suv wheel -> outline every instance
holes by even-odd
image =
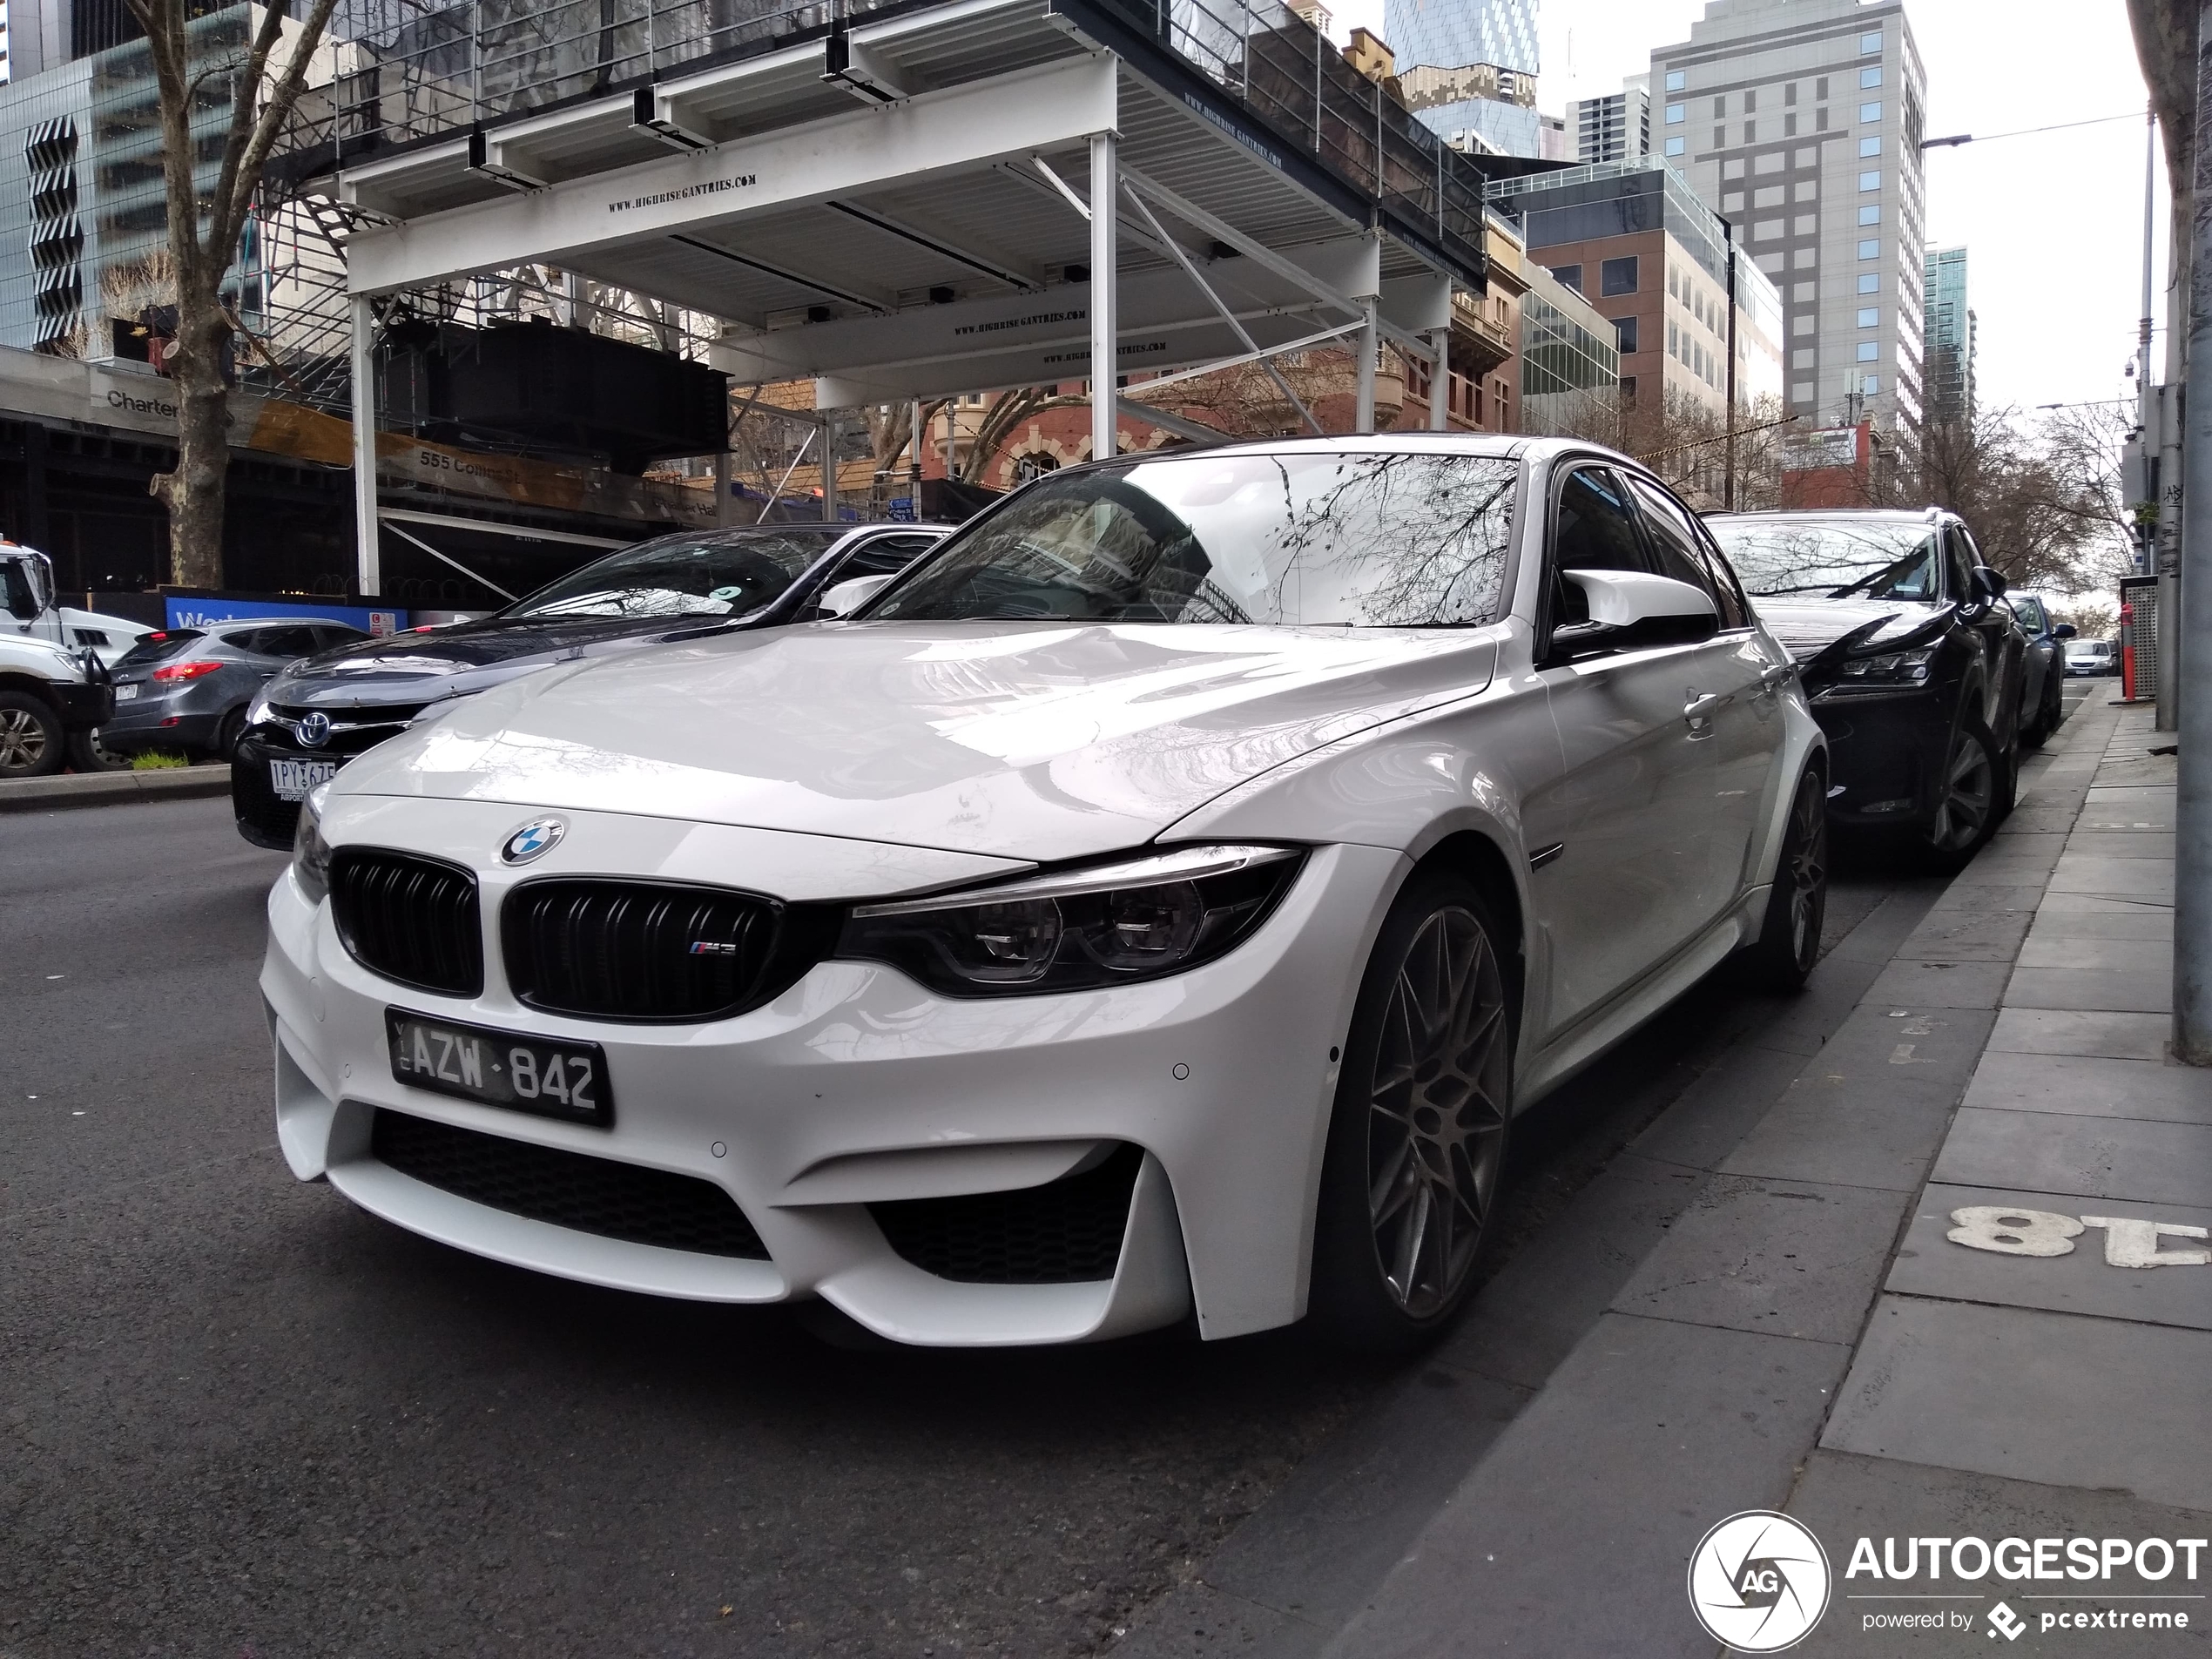
[[[1499,1185],[1510,1123],[1514,1021],[1509,968],[1497,948],[1501,934],[1481,893],[1457,876],[1422,875],[1409,883],[1386,919],[1361,986],[1340,1073],[1318,1197],[1310,1308],[1315,1327],[1330,1339],[1360,1349],[1407,1351],[1440,1334],[1467,1298]]]
[[[1828,870],[1828,836],[1824,793],[1820,773],[1810,769],[1803,775],[1792,802],[1764,922],[1757,941],[1745,950],[1743,960],[1761,988],[1801,990],[1817,961],[1824,924]]]
[[[1954,731],[1939,780],[1935,810],[1922,834],[1930,863],[1940,871],[1955,871],[1963,867],[1993,834],[2009,801],[2011,768],[1987,728],[1976,719],[1962,718]]]
[[[0,779],[45,776],[59,770],[64,759],[64,736],[58,717],[43,699],[25,692],[0,690]]]

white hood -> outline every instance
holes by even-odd
[[[462,701],[442,718],[373,750],[339,774],[339,794],[421,796],[660,816],[1052,861],[1137,845],[1233,786],[1344,736],[1487,686],[1504,629],[1403,631],[1167,625],[851,623],[730,635],[536,674]]]

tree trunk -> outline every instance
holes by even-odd
[[[223,352],[232,331],[212,285],[189,281],[179,273],[177,341],[166,364],[178,392],[179,450],[176,469],[152,478],[149,490],[168,510],[171,535],[171,582],[181,587],[220,588],[224,581],[223,546],[228,445],[227,388],[222,372]]]

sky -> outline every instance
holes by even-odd
[[[1906,17],[1928,73],[1928,136],[2003,133],[2110,115],[2133,118],[1928,152],[1930,239],[1968,247],[1969,303],[1978,314],[1979,397],[1986,408],[2134,396],[2127,374],[2141,325],[2146,95],[2121,0],[1907,0]],[[1704,0],[1541,0],[1539,107],[1562,115],[1570,98],[1616,91],[1624,76],[1648,71],[1652,47],[1687,40]],[[2161,314],[2153,361],[2162,363],[2166,208],[2161,161],[2159,172],[2155,263]],[[1333,10],[1338,37],[1362,24],[1381,33],[1382,0],[1342,0]]]

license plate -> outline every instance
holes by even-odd
[[[334,778],[339,766],[335,761],[311,761],[272,759],[269,763],[272,788],[280,799],[290,801],[301,801],[315,788]]]
[[[139,694],[140,687],[138,684],[116,684],[113,688],[115,699],[118,703],[136,700]]]
[[[388,1008],[385,1016],[392,1074],[401,1083],[489,1105],[601,1127],[612,1124],[612,1104],[604,1053],[598,1044],[582,1042],[551,1042],[496,1030],[421,1017]]]

